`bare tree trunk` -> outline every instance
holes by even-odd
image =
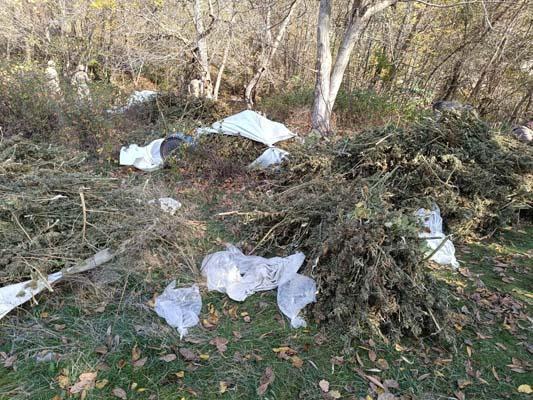
[[[314,96],[314,100],[312,116],[312,126],[323,134],[327,134],[331,132],[330,120],[331,118],[331,109],[329,108],[330,78],[331,74],[332,60],[329,35],[331,22],[331,4],[330,0],[321,0],[319,10],[317,34],[317,75]]]
[[[333,106],[354,46],[359,38],[364,26],[372,16],[383,11],[400,0],[382,0],[371,6],[367,4],[363,6],[361,0],[355,1],[352,6],[347,27],[335,60],[333,67],[331,67],[331,51],[329,41],[329,36],[331,12],[331,0],[320,0],[317,40],[317,75],[312,120],[313,129],[317,129],[322,134],[329,134],[331,130],[330,122]]]
[[[219,67],[215,84],[214,89],[213,98],[215,101],[218,100],[218,96],[221,82],[226,63],[228,57],[229,51],[230,46],[232,41],[232,33],[230,33],[230,35],[226,44],[224,51],[223,56],[220,67]]]
[[[210,80],[209,62],[208,55],[207,40],[202,19],[202,15],[201,0],[195,0],[194,5],[194,19],[197,36],[198,60],[203,74],[203,78]]]
[[[248,109],[252,109],[254,104],[253,99],[253,95],[260,80],[264,73],[268,68],[279,46],[290,21],[293,13],[299,0],[294,0],[291,5],[287,14],[281,24],[277,35],[269,49],[260,61],[260,66],[246,87],[245,92],[245,99]]]

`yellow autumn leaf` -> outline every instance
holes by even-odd
[[[199,358],[204,361],[206,361],[211,357],[207,354],[200,354]]]
[[[100,380],[95,383],[95,387],[98,389],[101,389],[105,387],[109,382],[107,379],[103,379],[101,380]]]
[[[530,385],[525,384],[518,386],[518,392],[521,393],[528,394],[532,394],[533,392],[533,390]]]
[[[219,384],[219,393],[222,394],[226,392],[227,390],[227,386],[226,382],[222,381],[220,381]]]
[[[179,378],[183,378],[184,376],[184,371],[180,371],[174,374]]]

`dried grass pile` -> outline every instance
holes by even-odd
[[[0,140],[0,240],[2,244],[0,252],[0,285],[17,282],[32,276],[37,271],[42,275],[57,271],[87,258],[105,248],[124,251],[126,259],[135,261],[129,264],[125,258],[122,263],[132,270],[139,260],[136,256],[146,249],[156,249],[160,246],[173,248],[176,237],[183,234],[183,227],[186,223],[175,218],[171,220],[157,207],[146,204],[155,195],[141,186],[123,183],[121,179],[107,177],[94,172],[94,165],[86,162],[86,155],[62,147],[29,141],[18,137]],[[171,253],[163,248],[160,253],[166,257]]]

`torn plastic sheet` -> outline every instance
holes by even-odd
[[[161,210],[170,214],[170,215],[174,215],[179,208],[181,208],[182,204],[178,201],[172,198],[168,197],[164,197],[164,198],[155,199],[148,201],[148,204],[152,205],[156,204],[160,206]]]
[[[161,145],[164,139],[158,139],[153,141],[146,146],[140,146],[133,144],[121,148],[119,161],[120,165],[133,166],[141,170],[149,172],[154,171],[162,167],[164,162],[160,152]]]
[[[106,111],[109,113],[122,113],[126,111],[133,106],[149,101],[157,96],[157,92],[149,90],[144,90],[140,91],[134,91],[128,98],[126,105],[121,107],[114,107]]]
[[[12,310],[17,307],[32,299],[35,301],[35,296],[45,289],[53,291],[52,285],[66,276],[87,271],[95,268],[98,266],[111,260],[113,255],[108,248],[97,253],[92,257],[80,264],[72,267],[66,268],[61,271],[48,275],[46,280],[40,279],[30,280],[10,285],[0,288],[0,320]]]
[[[261,169],[268,168],[269,166],[281,164],[284,159],[289,156],[289,152],[283,150],[276,147],[270,147],[261,154],[256,160],[251,163],[248,167],[253,169],[256,168]]]
[[[194,285],[188,288],[175,288],[176,281],[172,281],[166,288],[162,294],[155,299],[155,310],[158,315],[166,320],[169,325],[177,329],[182,339],[188,333],[188,329],[198,324],[199,320],[199,316],[202,306],[202,300],[200,295],[198,286]]]
[[[268,119],[257,113],[250,110],[246,110],[214,123],[211,127],[198,129],[198,133],[218,133],[236,136],[242,136],[247,138],[264,144],[271,147],[277,142],[295,137],[296,135],[289,130],[285,125]]]
[[[292,328],[306,327],[307,325],[304,319],[299,316],[300,311],[307,305],[316,301],[316,293],[317,289],[315,281],[311,278],[297,273],[291,280],[283,284],[278,287],[277,300],[278,306],[283,313],[290,319]]]
[[[227,293],[230,298],[237,301],[243,301],[249,296],[259,291],[271,290],[289,281],[294,277],[301,266],[305,258],[304,254],[300,252],[284,258],[279,257],[267,258],[256,256],[245,256],[236,246],[228,245],[226,250],[207,255],[203,260],[201,270],[203,276],[207,278],[207,286],[210,291],[215,290],[223,293]]]
[[[439,208],[437,205],[433,205],[432,210],[419,209],[416,214],[423,222],[426,229],[418,235],[422,238],[428,238],[426,241],[429,248],[432,249],[427,253],[430,254],[441,246],[439,250],[434,253],[430,259],[431,260],[442,265],[450,265],[454,268],[458,268],[459,264],[455,256],[455,249],[451,240],[444,235],[442,228],[442,223],[443,223]],[[443,240],[447,241],[443,244],[442,244]]]

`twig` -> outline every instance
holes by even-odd
[[[81,203],[83,214],[83,219],[82,238],[83,242],[87,241],[86,240],[86,234],[87,216],[87,212],[84,195],[82,191],[80,191],[79,194],[81,199]]]
[[[441,243],[426,257],[421,261],[423,262],[427,261],[433,257],[433,255],[437,253],[444,245],[450,238],[450,235],[449,235],[444,238],[443,239]]]
[[[20,228],[26,236],[30,242],[32,241],[31,237],[29,235],[22,225],[20,223],[18,219],[14,213],[12,211],[12,215],[15,221]]]

